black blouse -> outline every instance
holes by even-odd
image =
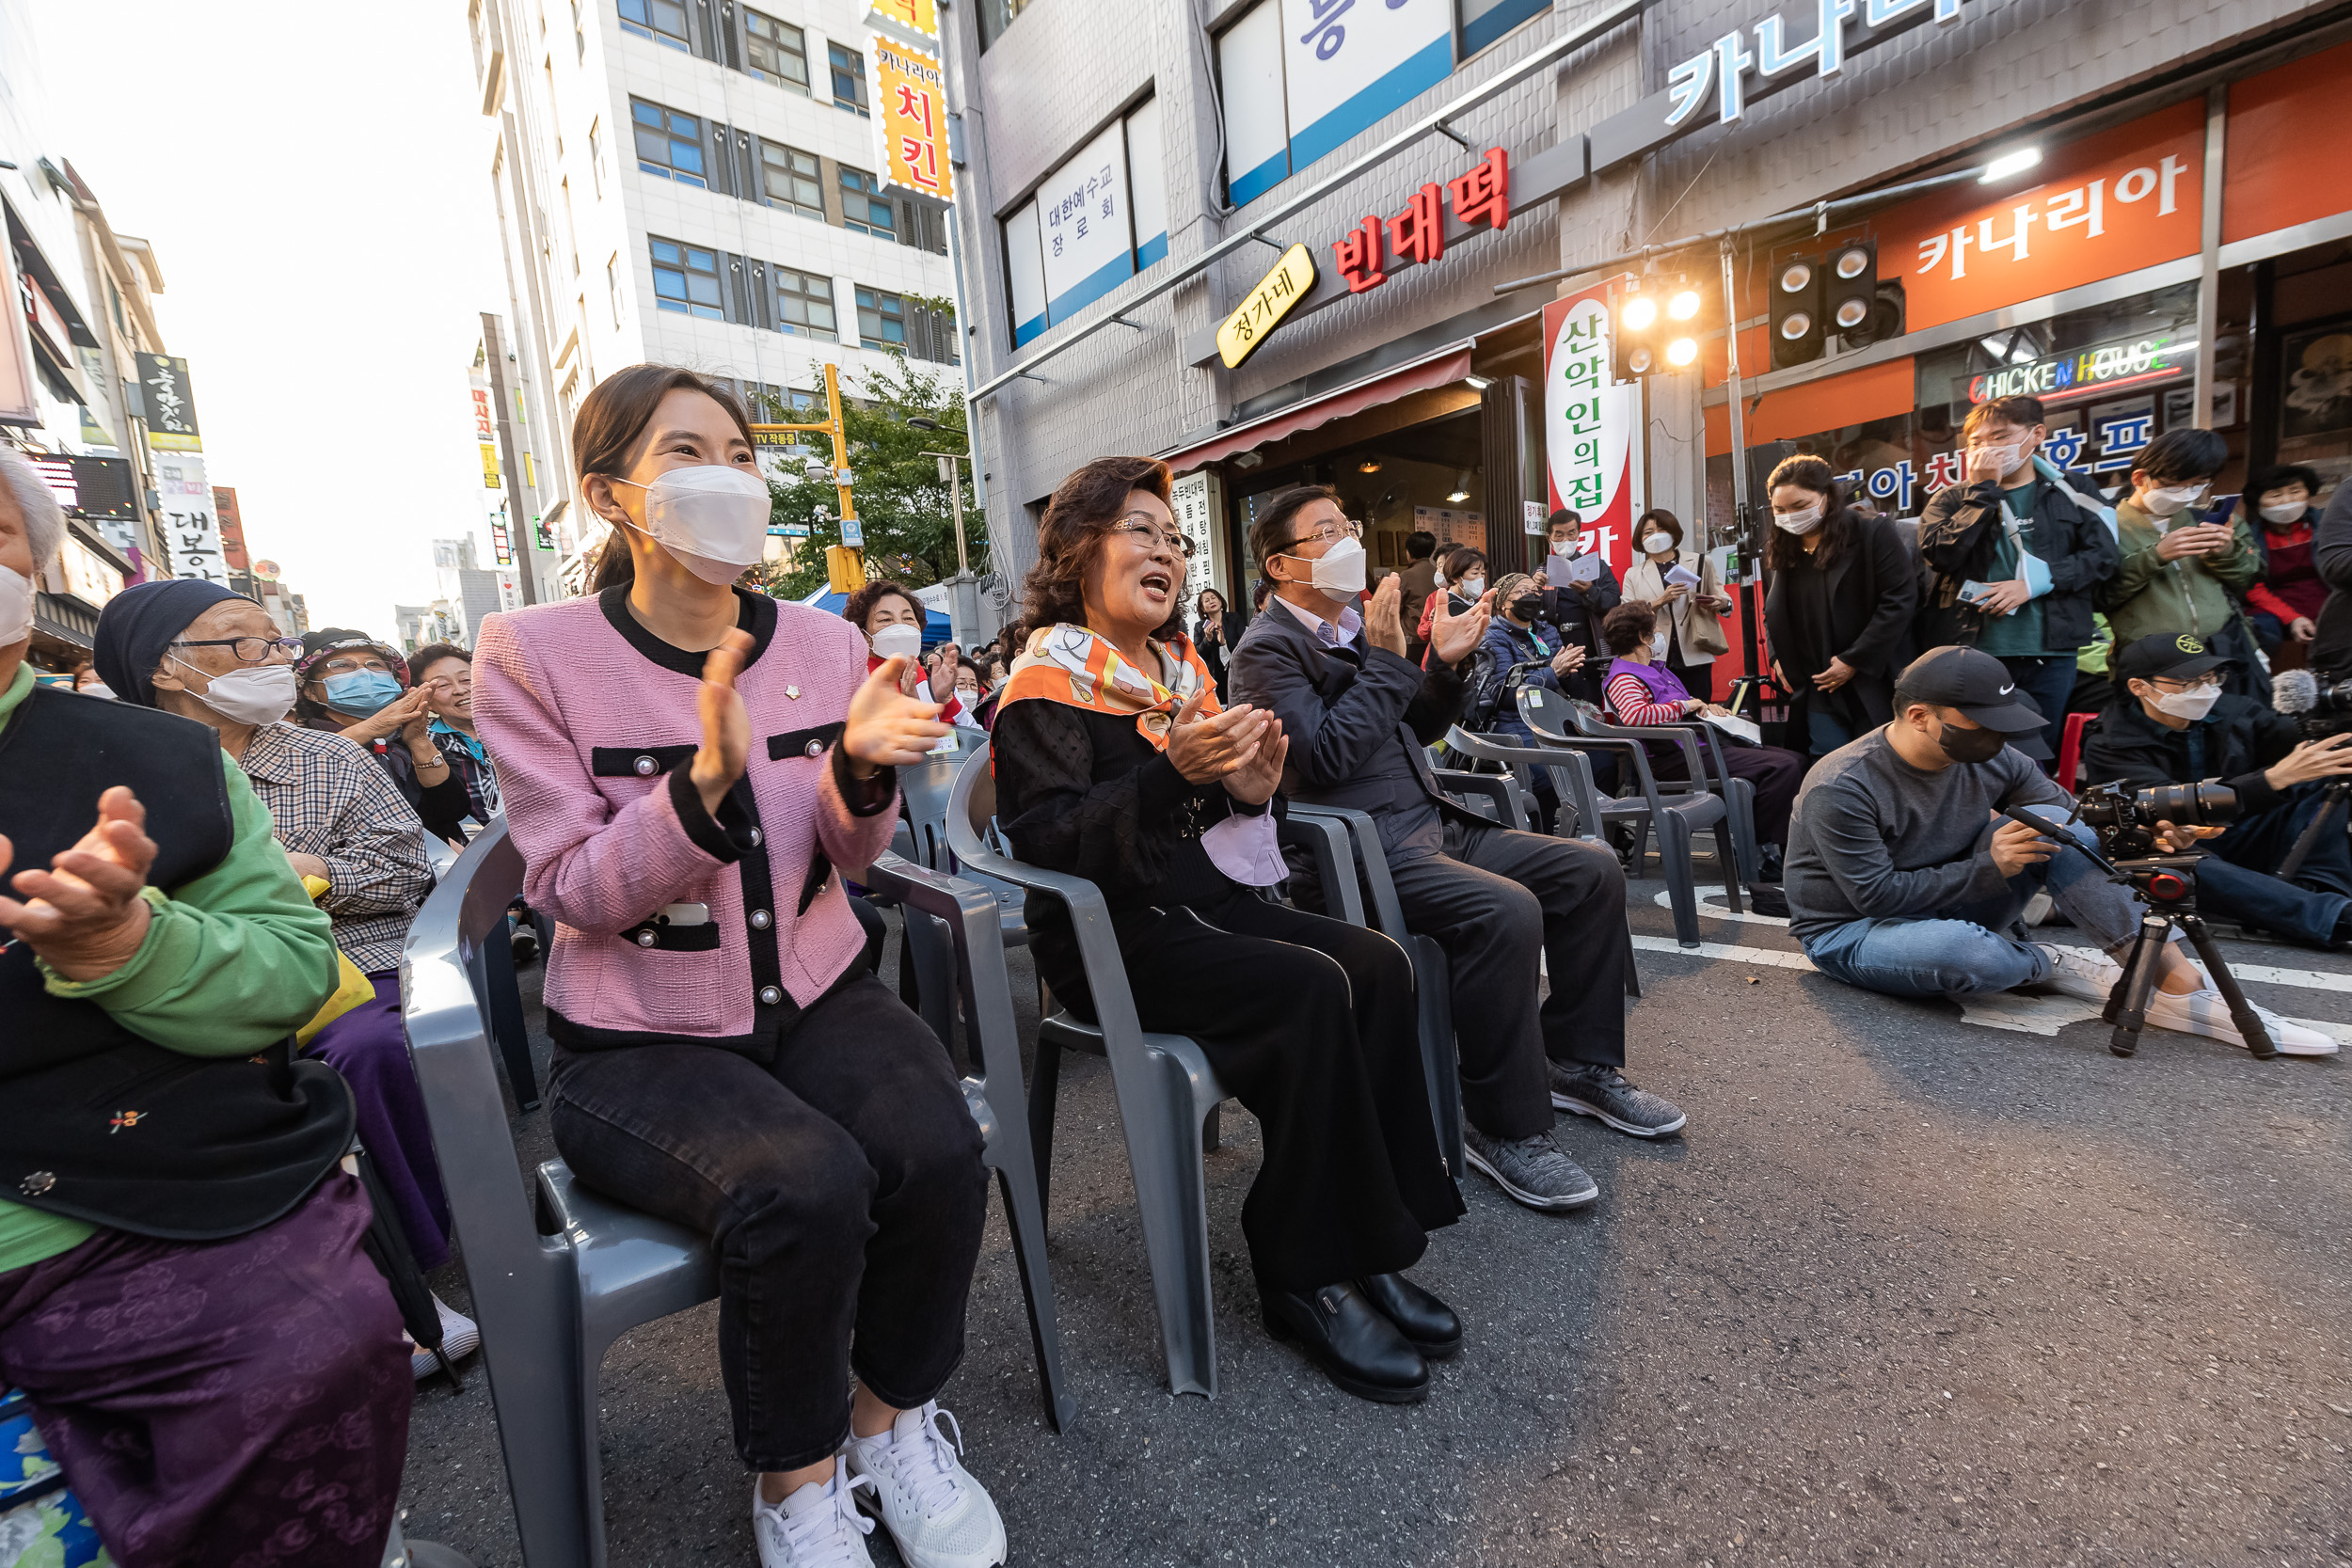
[[[1102,713],[1046,699],[1027,699],[1001,708],[993,732],[992,757],[997,788],[997,815],[1017,859],[1043,869],[1077,875],[1098,885],[1122,932],[1122,915],[1181,904],[1206,911],[1248,890],[1219,872],[1200,842],[1200,833],[1231,816],[1261,813],[1235,801],[1220,782],[1193,785],[1138,733],[1134,716]],[[1035,931],[1066,931],[1069,919],[1058,899],[1032,899],[1027,919]]]

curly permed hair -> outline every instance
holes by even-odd
[[[1127,496],[1140,490],[1167,503],[1171,491],[1172,478],[1166,463],[1141,456],[1104,456],[1090,461],[1067,476],[1051,497],[1039,528],[1039,558],[1024,581],[1025,601],[1019,626],[1021,644],[1041,628],[1062,623],[1085,625],[1083,583],[1101,550],[1106,530],[1125,513]],[[1152,634],[1163,641],[1183,632],[1184,618],[1181,600],[1172,596],[1170,617]]]

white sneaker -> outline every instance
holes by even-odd
[[[961,1464],[962,1443],[958,1424],[952,1443],[940,1427],[955,1418],[933,1402],[898,1414],[891,1431],[866,1439],[852,1438],[842,1452],[850,1473],[873,1485],[874,1497],[866,1506],[878,1512],[909,1568],[992,1568],[1006,1561],[1008,1547],[1004,1525],[993,1500]]]
[[[772,1506],[761,1500],[758,1481],[755,1481],[753,1523],[761,1568],[872,1568],[865,1539],[875,1527],[858,1512],[853,1499],[857,1486],[872,1484],[862,1478],[849,1478],[836,1462],[835,1473],[824,1482],[807,1482]]]
[[[2066,994],[2104,1005],[2122,972],[2121,966],[2095,951],[2041,942],[2034,943],[2049,958],[2052,968],[2042,983]]]
[[[2246,1044],[2231,1016],[2228,1004],[2217,990],[2210,987],[2179,995],[2158,990],[2151,1000],[2146,1020],[2149,1026],[2195,1034],[2244,1048]],[[2312,1056],[2336,1054],[2341,1048],[2334,1038],[2309,1028],[2296,1024],[2257,1005],[2254,1008],[2280,1053]]]
[[[479,1349],[480,1334],[474,1322],[453,1308],[436,1295],[434,1301],[442,1329],[442,1353],[452,1364]],[[431,1351],[415,1345],[412,1338],[412,1376],[420,1382],[438,1371],[438,1363]]]

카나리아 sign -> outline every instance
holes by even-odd
[[[1317,280],[1316,266],[1310,247],[1303,243],[1293,245],[1218,329],[1217,343],[1222,361],[1228,369],[1239,368],[1292,309],[1310,293]]]

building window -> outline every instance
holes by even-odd
[[[618,0],[619,13],[624,30],[691,54],[687,9],[681,0]]]
[[[715,320],[724,319],[722,284],[717,257],[714,251],[649,236],[658,309]]]
[[[870,118],[865,62],[862,53],[830,42],[828,48],[832,96],[836,107]]]
[[[855,290],[861,346],[871,349],[906,348],[908,341],[908,309],[906,301],[896,293],[861,287]]]
[[[569,182],[567,178],[561,184],[561,197],[564,226],[564,237],[570,262],[572,276],[577,279],[580,271],[576,224]]]
[[[588,145],[592,177],[592,188],[596,198],[600,201],[603,196],[601,179],[601,141],[600,119],[592,122],[588,134]]]
[[[1025,9],[1032,0],[979,0],[978,14],[981,46],[983,50],[993,44],[1014,19]]]
[[[779,265],[771,268],[775,277],[777,325],[784,333],[837,342],[837,328],[832,278]]]
[[[622,326],[622,300],[618,278],[618,253],[608,260],[607,271],[609,294],[613,326],[617,330]]]
[[[771,205],[786,208],[820,222],[824,220],[819,163],[817,155],[763,139],[760,144],[765,192]]]
[[[802,29],[755,10],[746,8],[745,12],[749,62],[752,72],[807,96],[810,92],[810,80],[804,36]]]
[[[933,309],[914,304],[909,308],[910,325],[909,352],[911,356],[945,364],[959,364],[956,319],[952,309]]]
[[[700,188],[707,188],[702,122],[698,117],[683,114],[640,100],[630,100],[636,148],[641,171],[676,180]]]
[[[586,47],[583,7],[582,0],[571,0],[571,8],[576,45],[576,60],[584,61]]]
[[[891,201],[883,196],[875,176],[843,164],[839,167],[839,183],[845,228],[886,239],[897,239],[895,210]]]

